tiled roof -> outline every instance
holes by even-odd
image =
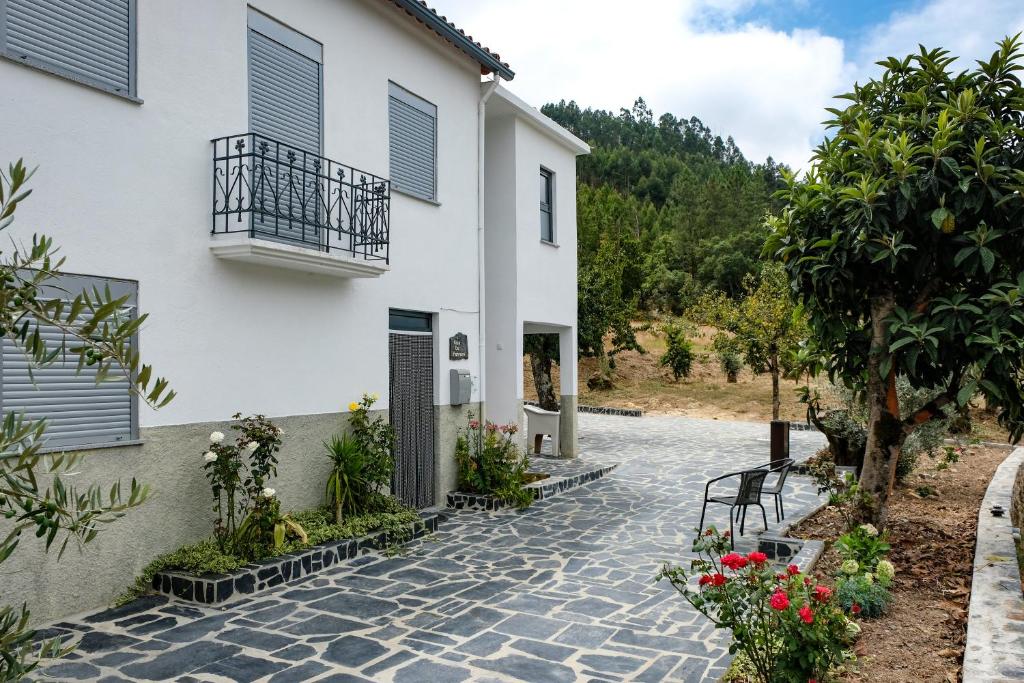
[[[506,80],[514,79],[514,73],[507,63],[501,61],[499,54],[482,45],[457,27],[444,16],[440,15],[423,0],[387,0],[443,39],[469,56],[479,63],[483,74],[495,72]]]

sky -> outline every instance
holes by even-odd
[[[904,56],[921,45],[946,48],[960,57],[959,67],[968,69],[976,58],[990,56],[998,39],[1024,30],[1024,0],[429,0],[432,6],[487,47],[500,53],[517,74],[509,88],[535,106],[563,99],[615,112],[642,96],[657,116],[667,111],[679,117],[697,116],[717,134],[732,136],[747,158],[758,163],[770,156],[795,168],[805,168],[812,148],[824,137],[825,108],[836,103],[832,98],[879,72],[875,62],[890,55]]]

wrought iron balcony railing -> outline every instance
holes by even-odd
[[[250,236],[279,241],[327,252],[340,251],[361,259],[389,261],[390,184],[388,180],[255,133],[246,133],[213,140],[213,234],[246,233]]]

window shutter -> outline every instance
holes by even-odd
[[[395,188],[421,198],[431,200],[436,200],[436,106],[391,83],[389,89],[389,123],[390,179]]]
[[[302,151],[318,156],[321,148],[320,64],[251,28],[249,32],[249,103],[251,132],[260,134]]]
[[[137,402],[130,390],[129,382],[115,365],[106,381],[96,385],[96,369],[86,366],[78,373],[78,356],[69,352],[59,356],[48,366],[30,368],[30,360],[20,348],[5,337],[0,344],[0,414],[19,413],[32,420],[46,419],[45,448],[83,448],[138,439]],[[113,297],[129,295],[127,315],[134,315],[137,298],[137,285],[133,282],[61,274],[48,294],[59,296],[88,289],[110,287]],[[50,350],[65,342],[64,333],[56,326],[40,325],[40,333]],[[67,338],[67,346],[75,345],[75,338]]]
[[[111,90],[126,94],[132,93],[132,0],[84,0],[53,2],[40,2],[36,0],[7,0],[1,6],[5,6],[5,52],[9,57],[68,73]]]

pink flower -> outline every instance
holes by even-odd
[[[826,602],[831,597],[832,591],[827,586],[817,585],[814,590],[814,598],[820,602]]]
[[[748,559],[736,553],[729,553],[721,558],[721,564],[733,570],[741,569],[747,565]]]
[[[772,594],[770,601],[771,608],[780,611],[784,610],[789,607],[790,602],[786,594],[783,591],[779,590]]]
[[[756,565],[760,565],[766,563],[768,558],[765,553],[755,551],[748,554],[747,557],[748,560]]]
[[[479,421],[474,419],[469,421],[469,428],[475,430],[479,428]]]
[[[804,623],[809,624],[813,623],[814,617],[813,612],[809,605],[805,605],[798,610],[799,616]]]

